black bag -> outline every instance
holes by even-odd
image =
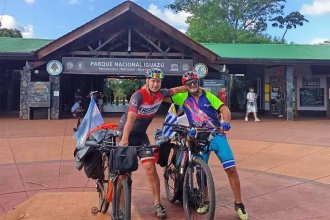
[[[102,165],[102,155],[100,151],[96,150],[93,151],[89,153],[85,156],[83,161],[84,165],[84,170],[88,178],[97,179],[101,179],[103,176],[104,175]]]
[[[160,144],[160,146],[158,150],[158,155],[159,153],[157,163],[158,164],[162,167],[166,166],[168,162],[168,158],[172,147],[175,146],[172,142],[171,144],[169,140],[168,142],[167,142]]]
[[[123,173],[127,173],[135,171],[138,169],[137,149],[132,147],[117,147],[119,148],[114,148],[111,152],[109,158],[110,168],[110,172],[114,173],[118,172]]]

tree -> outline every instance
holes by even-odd
[[[271,41],[270,37],[265,34],[264,33],[267,28],[267,21],[275,15],[284,13],[283,12],[285,0],[175,0],[175,2],[166,6],[175,12],[185,11],[190,13],[191,15],[187,20],[189,27],[187,33],[189,35],[195,40],[199,41],[206,35],[206,42],[247,42],[256,43],[264,41]],[[219,34],[223,35],[219,39]]]
[[[271,24],[274,27],[278,27],[282,29],[284,28],[285,30],[282,36],[281,42],[284,43],[285,36],[288,30],[294,28],[295,28],[298,26],[303,26],[304,21],[305,22],[309,22],[300,12],[294,11],[296,12],[292,12],[286,16],[285,17],[281,16],[277,16],[269,21],[275,22]]]
[[[9,37],[18,38],[22,38],[22,35],[20,31],[16,29],[10,29],[4,28],[0,28],[0,37]]]

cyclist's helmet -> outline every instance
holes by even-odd
[[[148,70],[146,74],[146,78],[162,79],[161,80],[164,78],[164,73],[159,69],[157,68],[152,69]]]
[[[187,81],[194,79],[199,79],[199,78],[196,72],[192,71],[188,71],[184,73],[182,77],[182,85],[184,85],[188,82]]]

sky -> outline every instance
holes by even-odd
[[[106,12],[124,1],[125,0],[0,0],[0,21],[3,28],[15,28],[21,31],[24,38],[56,39],[75,29],[89,21]],[[285,38],[288,43],[293,42],[297,44],[316,44],[330,39],[330,0],[287,0],[285,11],[287,14],[293,11],[298,11],[304,15],[310,22],[288,31]],[[172,0],[133,0],[134,2],[179,30],[183,32],[187,29],[186,19],[189,14],[183,12],[178,14],[175,14],[164,6],[174,1]],[[277,29],[269,26],[267,33],[272,36],[281,37],[284,31],[283,29]]]

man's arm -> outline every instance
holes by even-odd
[[[124,127],[122,137],[120,143],[119,141],[119,146],[124,146],[128,144],[128,139],[132,129],[137,116],[136,112],[128,111],[127,115],[127,119]]]
[[[172,96],[178,93],[183,93],[188,91],[186,87],[184,86],[181,86],[172,88],[171,89],[173,92]]]
[[[222,117],[222,121],[226,122],[230,122],[231,120],[231,113],[227,106],[226,105],[222,105],[220,108],[220,112],[223,118]]]

